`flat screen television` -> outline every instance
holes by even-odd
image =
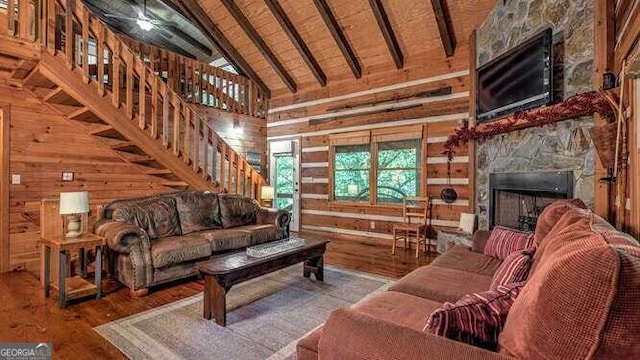
[[[553,102],[553,81],[552,30],[549,28],[542,31],[528,40],[477,69],[477,87],[476,98],[477,104],[476,123],[488,122],[493,119],[514,113],[519,110],[526,110],[541,106],[548,105]]]

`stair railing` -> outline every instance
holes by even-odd
[[[207,120],[185,101],[116,35],[84,6],[73,0],[46,0],[44,12],[47,26],[41,35],[47,50],[90,84],[94,85],[97,91],[116,108],[124,112],[129,119],[136,122],[139,128],[180,159],[220,191],[227,191],[255,198],[259,198],[260,188],[265,182],[261,175],[217,134]]]
[[[266,118],[267,98],[252,81],[247,78],[158,47],[135,40],[122,35],[121,40],[141,58],[158,75],[164,78],[167,84],[185,100],[191,103],[207,106],[262,118]]]

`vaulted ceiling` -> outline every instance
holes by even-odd
[[[286,90],[293,92],[330,85],[332,81],[359,77],[375,71],[402,69],[406,62],[438,49],[448,56],[453,56],[461,44],[466,44],[470,34],[483,20],[495,4],[495,0],[205,0],[160,0],[192,22],[236,69],[272,92]],[[426,60],[424,66],[430,66]]]
[[[448,32],[452,35],[453,43],[466,43],[472,30],[479,25],[495,4],[495,0],[347,0],[196,0],[206,13],[262,80],[273,91],[287,86],[291,91],[310,86],[322,86],[321,78],[314,74],[313,65],[304,59],[304,52],[299,50],[277,18],[278,14],[269,3],[276,3],[317,62],[328,82],[346,77],[359,77],[349,60],[349,51],[343,51],[331,32],[331,20],[322,15],[323,9],[335,18],[338,32],[343,34],[347,45],[351,50],[362,73],[378,68],[396,69],[398,61],[394,61],[393,52],[383,36],[384,22],[377,21],[375,10],[382,9],[382,18],[387,18],[390,32],[397,39],[399,54],[406,59],[437,48],[446,50],[444,35]],[[269,54],[264,54],[251,36],[253,29],[276,59],[269,59]],[[287,83],[287,78],[281,74],[282,70],[291,78],[294,87]],[[252,29],[247,30],[242,16]],[[438,20],[446,25],[439,27]],[[279,72],[277,62],[283,67]],[[445,18],[438,14],[441,9]]]

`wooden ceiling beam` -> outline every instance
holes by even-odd
[[[249,37],[257,48],[267,61],[273,68],[291,92],[295,93],[297,90],[297,85],[291,76],[284,67],[253,26],[237,5],[234,0],[221,0],[222,3],[238,23],[243,30]]]
[[[348,64],[355,78],[360,78],[362,74],[361,66],[354,52],[348,43],[345,36],[340,27],[335,17],[327,3],[326,0],[314,0],[314,3],[329,30]]]
[[[441,39],[446,55],[449,57],[454,55],[456,46],[456,42],[451,20],[446,2],[446,0],[431,0],[432,5]]]
[[[380,0],[369,0],[370,6],[378,24],[397,69],[401,69],[404,65],[404,58],[398,42],[385,10]]]
[[[322,87],[326,86],[327,80],[326,75],[292,23],[280,5],[277,0],[265,0],[266,4],[282,28],[296,48],[311,71]]]
[[[231,62],[238,71],[250,78],[266,96],[270,97],[271,91],[264,82],[240,54],[199,4],[197,0],[161,0],[167,5],[177,10],[182,9],[182,14],[195,25],[198,26],[205,36],[213,43],[214,43],[222,55]]]

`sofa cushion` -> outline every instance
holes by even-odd
[[[499,286],[495,289],[489,290],[484,292],[467,295],[455,303],[446,303],[429,316],[424,327],[424,331],[473,345],[493,350],[497,347],[499,334],[503,328],[508,313],[516,297],[524,286],[526,282],[520,282]]]
[[[265,224],[261,225],[248,225],[240,226],[233,229],[236,230],[248,231],[251,235],[252,243],[253,245],[282,239],[283,235],[282,230],[271,224]]]
[[[151,254],[154,268],[161,268],[177,264],[207,257],[211,255],[211,248],[209,242],[205,239],[197,234],[188,234],[190,235],[177,236],[157,239],[152,242],[151,247]]]
[[[539,247],[542,241],[552,229],[565,212],[571,208],[575,207],[583,209],[587,209],[587,207],[581,199],[576,198],[572,199],[564,199],[558,200],[546,206],[538,217],[534,234],[534,243],[536,247]]]
[[[534,248],[533,248],[522,251],[515,252],[507,256],[494,275],[492,281],[490,288],[495,289],[499,286],[519,282],[526,280],[531,266],[533,253],[534,253]]]
[[[218,196],[221,214],[221,220],[224,228],[230,228],[244,225],[255,224],[256,220],[256,215],[260,207],[258,203],[254,200],[240,195],[226,194],[219,194]]]
[[[250,232],[234,229],[218,229],[214,230],[210,230],[194,233],[208,241],[210,245],[211,251],[216,252],[238,249],[252,245],[252,238]]]
[[[428,317],[431,313],[442,306],[442,303],[403,293],[391,291],[386,291],[370,297],[356,304],[353,308],[358,311],[382,320],[418,330],[422,330],[424,326],[424,319]]]
[[[552,358],[573,359],[596,358],[638,358],[640,354],[640,342],[630,340],[635,338],[640,330],[640,299],[637,292],[640,287],[640,250],[637,245],[618,244],[623,236],[590,211],[573,208],[567,211],[543,242],[544,252],[537,267],[513,305],[499,341],[502,353],[519,358]]]
[[[492,276],[500,265],[502,260],[476,252],[467,247],[459,245],[455,245],[431,262],[430,266],[436,266],[464,271],[488,276]]]
[[[504,260],[510,254],[519,250],[523,250],[533,246],[533,234],[520,231],[500,226],[493,227],[493,229],[485,247],[484,254]]]
[[[175,200],[169,197],[160,197],[124,205],[115,209],[112,214],[112,219],[117,221],[135,225],[146,231],[149,239],[154,239],[168,237],[177,235],[181,235],[181,230]]]
[[[425,266],[417,269],[408,274],[390,287],[390,290],[418,296],[427,299],[439,302],[455,302],[463,296],[472,293],[485,291],[489,289],[492,277],[458,270],[433,266]]]
[[[216,194],[194,191],[186,191],[176,196],[176,206],[178,211],[181,229],[183,234],[187,234],[198,231],[222,228],[218,199]]]

